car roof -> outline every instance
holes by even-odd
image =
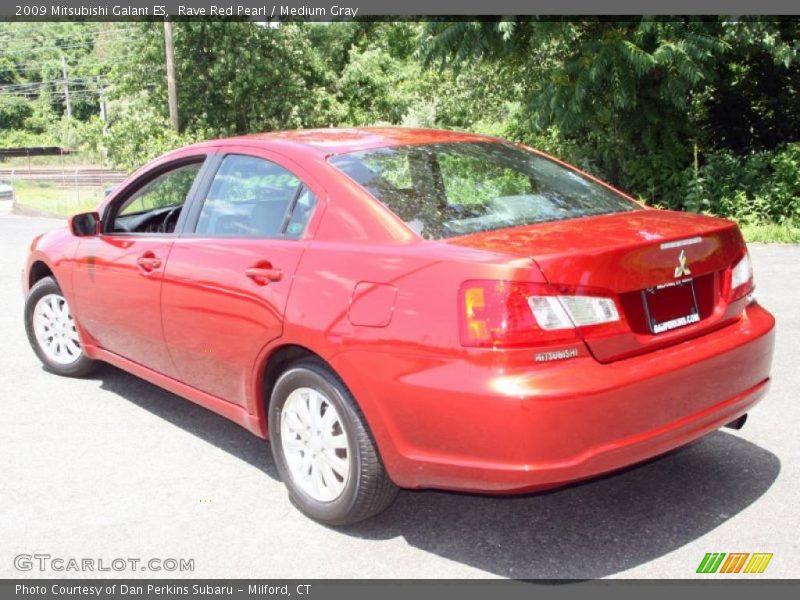
[[[422,144],[485,141],[498,141],[494,138],[475,134],[446,130],[394,127],[363,127],[359,128],[331,128],[309,129],[253,134],[217,140],[213,143],[224,146],[244,143],[267,147],[273,147],[287,149],[292,147],[315,150],[325,156],[393,146]]]

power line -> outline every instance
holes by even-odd
[[[59,90],[56,86],[47,90],[42,90],[35,92],[16,92],[10,93],[0,92],[0,98],[22,98],[30,100],[40,99],[42,91],[48,91],[52,92],[51,96],[56,97],[64,96],[63,90]],[[70,97],[74,100],[94,100],[106,93],[101,89],[94,90],[88,89],[81,89],[79,90],[70,90]]]
[[[0,72],[13,70],[24,71],[29,71],[46,68],[56,65],[60,65],[61,54],[54,56],[50,59],[20,63],[11,62],[5,63],[0,62]],[[92,64],[119,64],[129,62],[129,59],[119,58],[113,60],[107,59],[97,59],[93,58],[90,62]],[[74,61],[69,63],[73,68],[81,66],[81,61]]]
[[[128,27],[120,27],[112,29],[105,29],[93,31],[79,32],[72,34],[57,34],[50,37],[55,37],[59,41],[75,42],[93,38],[108,36],[114,36],[120,33],[139,30],[137,27],[132,26]],[[11,34],[0,34],[0,40],[7,42],[15,39],[15,35]]]
[[[41,70],[53,67],[58,68],[59,66],[60,57],[53,57],[53,59],[45,62],[37,63],[25,63],[24,65],[10,64],[6,67],[0,66],[0,72],[7,71],[29,72],[34,71],[41,71]],[[130,60],[124,59],[112,60],[100,59],[97,61],[102,66],[107,66],[121,64],[128,64]]]
[[[68,35],[58,35],[55,40],[49,40],[56,42],[49,45],[35,45],[37,41],[31,41],[25,46],[16,48],[12,51],[5,49],[0,52],[0,58],[12,58],[21,54],[30,54],[37,56],[44,52],[54,52],[61,53],[65,50],[76,49],[94,50],[100,42],[116,41],[128,38],[130,33],[135,31],[139,28],[135,26],[118,27],[111,29],[99,29],[88,31],[80,31],[72,32]],[[12,35],[0,35],[0,47],[7,47],[13,42],[17,42],[18,38]],[[28,64],[37,64],[37,61],[28,60]],[[46,61],[46,58],[40,58],[39,61]],[[52,60],[59,60],[58,56]]]
[[[61,84],[65,83],[72,84],[77,84],[94,83],[105,80],[105,76],[96,75],[90,76],[59,78],[50,79],[41,81],[17,83],[6,84],[0,85],[0,90],[12,91],[17,90],[23,91],[27,89],[45,86],[52,84]]]
[[[15,90],[13,89],[23,90],[26,88],[34,88],[52,84],[74,83],[93,82],[103,79],[103,76],[87,76],[85,77],[81,77],[61,78],[32,82],[19,83],[0,85],[0,90]]]
[[[124,27],[118,27],[110,29],[100,29],[92,31],[65,33],[61,32],[52,34],[50,35],[61,40],[76,40],[86,38],[108,35],[114,35],[120,32],[133,31],[140,28],[133,26],[126,26]],[[0,33],[0,38],[12,38],[17,34],[9,32]],[[23,31],[19,35],[29,32]],[[45,35],[47,32],[43,32]]]
[[[24,52],[29,53],[34,53],[46,51],[59,51],[80,48],[88,48],[92,43],[88,40],[86,43],[78,44],[53,45],[51,46],[35,46],[24,49]],[[21,52],[17,51],[13,52],[5,51],[0,52],[0,57],[8,57],[17,55]],[[108,39],[114,39],[119,36],[113,36],[114,37]],[[1,45],[4,41],[0,41]]]

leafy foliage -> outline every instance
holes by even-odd
[[[652,202],[678,208],[719,210],[720,186],[707,198],[709,186],[719,186],[719,179],[700,179],[701,170],[693,170],[694,150],[700,148],[699,162],[719,162],[717,151],[729,152],[743,160],[749,152],[775,148],[800,139],[800,98],[797,21],[727,21],[723,19],[640,19],[618,22],[600,19],[580,22],[507,19],[481,22],[433,22],[426,27],[425,60],[444,68],[462,69],[486,62],[503,67],[523,86],[521,97],[525,109],[517,112],[510,128],[516,138],[533,141],[554,130],[567,147],[566,157]],[[771,213],[791,217],[790,207],[782,204]]]

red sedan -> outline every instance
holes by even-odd
[[[497,139],[457,132],[399,129],[332,129],[249,136],[199,143],[168,154],[133,174],[93,212],[72,217],[69,227],[35,238],[22,279],[27,296],[25,323],[32,347],[49,371],[70,376],[85,375],[99,360],[111,363],[231,419],[271,443],[275,463],[295,503],[311,517],[330,524],[352,523],[380,512],[391,503],[399,487],[451,489],[499,493],[544,489],[617,469],[658,455],[726,425],[741,426],[746,412],[766,394],[770,379],[775,319],[755,301],[751,262],[737,225],[724,219],[646,208],[601,181],[534,150]]]

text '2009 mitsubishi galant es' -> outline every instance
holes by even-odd
[[[111,363],[235,421],[270,442],[276,466],[296,504],[311,517],[330,524],[352,523],[382,511],[400,488],[434,488],[501,493],[544,489],[611,471],[663,453],[727,424],[736,426],[769,387],[775,320],[755,301],[751,262],[737,225],[724,219],[647,208],[585,173],[531,149],[497,139],[456,132],[388,128],[296,131],[204,142],[169,153],[130,176],[94,212],[73,216],[68,227],[34,239],[23,276],[26,327],[32,347],[48,369],[61,375],[85,375],[98,360]]]

